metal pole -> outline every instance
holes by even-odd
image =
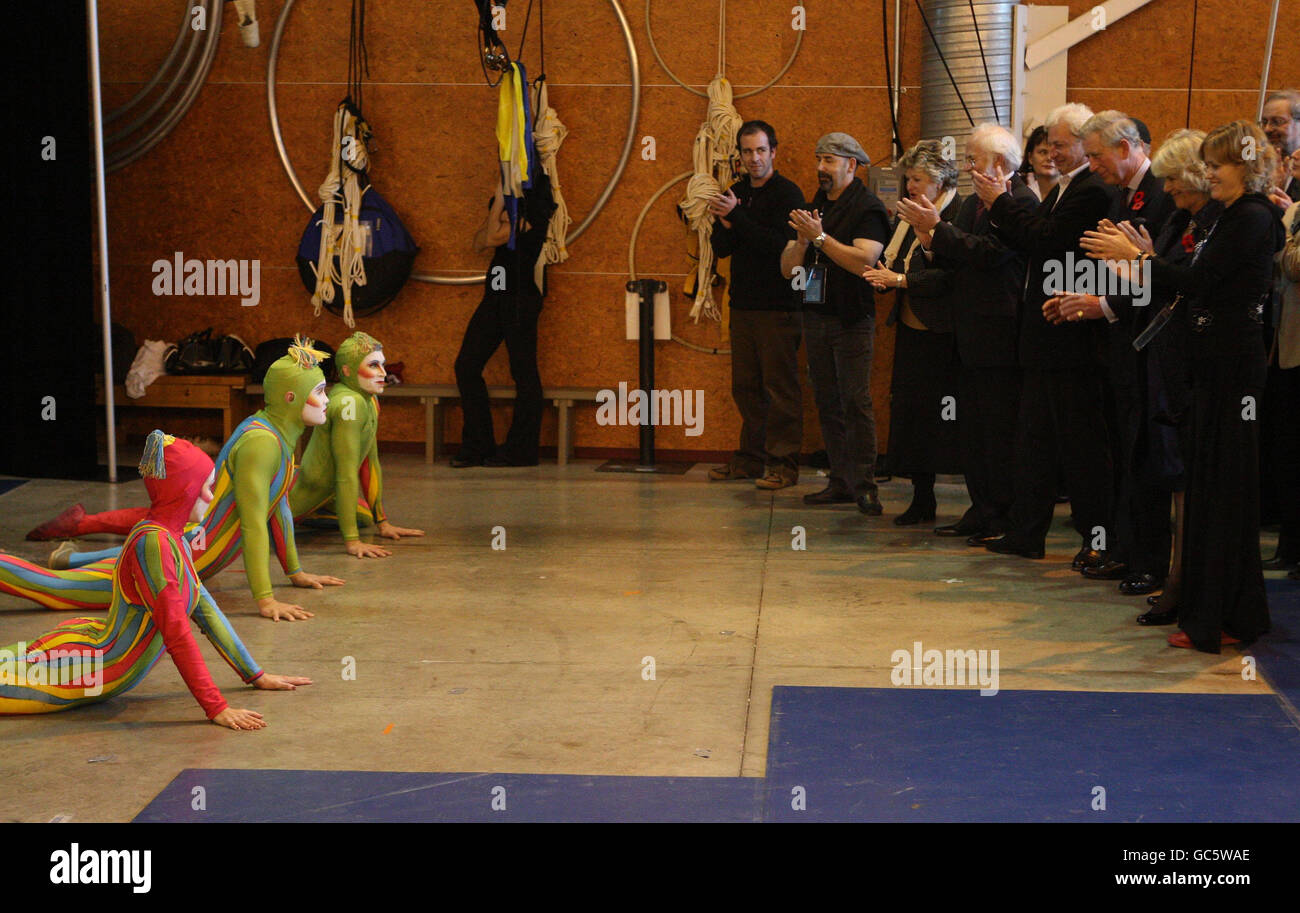
[[[1259,94],[1256,120],[1262,119],[1272,56],[1273,52],[1277,18],[1280,4],[1280,0],[1273,0],[1272,10],[1268,33]]]
[[[649,409],[654,385],[654,296],[660,284],[658,280],[644,279],[638,281],[639,307],[639,361],[640,387],[644,394],[643,407],[643,422],[640,429],[640,468],[651,469],[655,466],[654,426],[650,421]]]
[[[103,143],[103,116],[97,11],[97,0],[86,0],[88,23],[88,38],[92,95],[91,106],[93,121],[92,135],[95,156],[102,323],[102,337],[104,361],[105,408],[108,452],[108,478],[110,482],[117,482],[117,460],[111,332],[111,309],[109,282],[105,181],[105,167]]]
[[[901,71],[900,67],[901,53],[901,0],[895,0],[895,31],[893,73],[894,96],[892,100],[894,121],[897,122],[899,107],[899,101],[901,89]],[[901,144],[901,136],[897,140]],[[896,150],[891,150],[891,161],[892,153]]]

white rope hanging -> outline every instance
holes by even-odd
[[[734,106],[731,83],[722,75],[725,69],[725,0],[719,0],[718,71],[708,88],[709,101],[706,119],[701,125],[694,142],[693,153],[694,174],[688,182],[685,194],[678,205],[689,227],[697,233],[698,245],[697,286],[695,300],[689,316],[697,324],[702,313],[715,321],[721,322],[721,313],[714,301],[712,287],[714,258],[710,241],[714,220],[709,210],[709,198],[729,187],[733,174],[733,162],[736,152],[736,135],[744,120]]]
[[[344,299],[343,318],[349,329],[355,326],[351,302],[353,285],[365,285],[364,238],[359,219],[362,198],[366,188],[361,188],[358,173],[368,166],[368,158],[364,141],[360,134],[357,117],[342,104],[334,117],[333,144],[329,174],[318,190],[318,195],[323,203],[319,254],[315,268],[317,283],[312,299],[315,316],[319,316],[323,304],[334,303],[336,282],[342,289]],[[342,203],[342,224],[335,225],[336,209]],[[348,156],[350,167],[344,168],[341,161]]]
[[[547,85],[543,80],[539,86],[538,93],[534,110],[542,112],[533,129],[533,139],[538,153],[540,165],[549,178],[554,202],[556,206],[548,227],[547,237],[535,267],[535,278],[538,288],[542,288],[543,274],[545,265],[564,262],[569,255],[565,242],[572,221],[562,194],[557,169],[557,153],[568,133],[567,127],[559,120],[556,110],[549,106]]]

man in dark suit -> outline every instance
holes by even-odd
[[[1044,317],[1043,304],[1051,298],[1076,291],[1075,267],[1087,258],[1078,243],[1083,232],[1093,228],[1111,209],[1112,192],[1091,170],[1083,149],[1082,126],[1094,113],[1081,104],[1066,104],[1052,111],[1046,122],[1052,159],[1062,174],[1061,181],[1038,207],[1013,196],[1001,171],[991,178],[972,170],[974,191],[988,208],[990,221],[1000,239],[1026,255],[1029,265],[1019,313],[1018,362],[1024,371],[1015,443],[1014,500],[1008,534],[985,545],[990,551],[1041,559],[1055,506],[1058,472],[1064,473],[1073,508],[1073,522],[1084,541],[1071,566],[1104,564],[1111,509],[1111,467],[1102,408],[1100,364],[1090,326],[1076,319],[1054,326]]]
[[[1140,465],[1144,436],[1145,358],[1133,348],[1133,342],[1151,320],[1150,290],[1109,288],[1116,283],[1113,275],[1095,260],[1091,274],[1098,284],[1087,293],[1064,296],[1057,300],[1055,318],[1070,313],[1099,321],[1104,349],[1105,411],[1111,444],[1113,513],[1110,529],[1114,537],[1106,563],[1082,568],[1083,575],[1091,579],[1121,580],[1120,591],[1128,595],[1145,595],[1161,587],[1167,573],[1171,546],[1171,495],[1146,481],[1151,477]],[[1151,236],[1156,235],[1173,210],[1173,200],[1163,191],[1163,181],[1151,173],[1146,145],[1137,122],[1118,111],[1108,110],[1094,116],[1082,126],[1084,148],[1092,172],[1117,191],[1107,218],[1113,223],[1127,222]]]
[[[993,232],[988,209],[977,196],[966,197],[952,222],[941,221],[936,207],[926,201],[899,200],[899,217],[913,226],[923,247],[932,255],[931,266],[949,273],[947,304],[960,362],[957,415],[961,454],[971,506],[958,522],[936,528],[939,536],[966,536],[970,545],[982,545],[1008,532],[1014,491],[1009,468],[1013,465],[1015,430],[1022,378],[1017,356],[1017,314],[1024,287],[1025,258]],[[968,168],[989,176],[1012,173],[1011,197],[1034,207],[1038,199],[1016,172],[1021,158],[1020,145],[1009,131],[997,125],[983,124],[974,128],[967,141]]]

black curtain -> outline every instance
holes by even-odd
[[[93,259],[94,179],[86,10],[83,0],[47,0],[8,10],[5,17],[6,123],[3,232],[5,279],[0,284],[0,380],[0,474],[86,479],[100,475],[96,457],[94,373],[102,368],[96,316],[99,308]]]

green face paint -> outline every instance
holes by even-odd
[[[312,390],[324,382],[324,374],[318,366],[325,354],[310,347],[312,341],[297,339],[287,355],[275,361],[268,370],[263,383],[266,405],[263,411],[289,442],[295,442],[305,428],[302,416],[302,410]],[[286,402],[286,393],[293,393],[292,402]]]
[[[335,356],[340,382],[355,392],[366,393],[360,383],[360,368],[367,358],[374,352],[383,348],[382,344],[366,333],[357,331],[340,344]]]

